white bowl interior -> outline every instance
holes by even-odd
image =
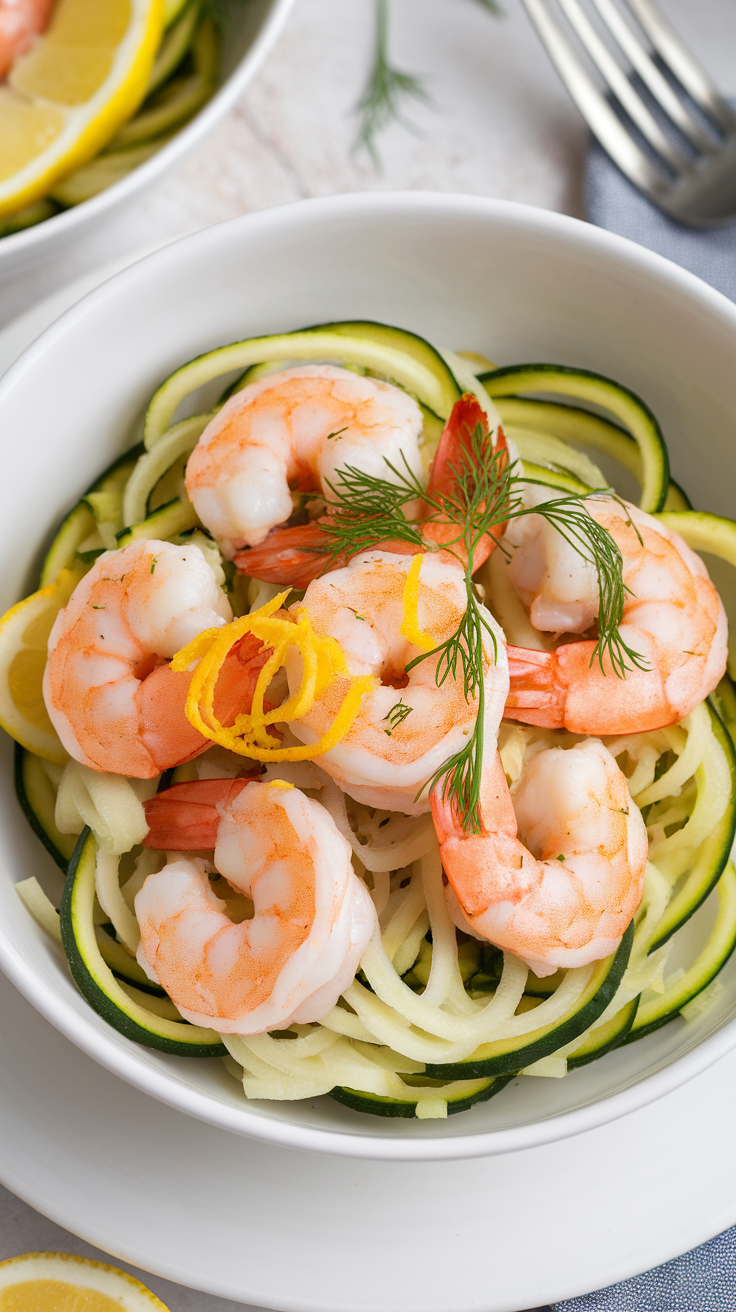
[[[695,279],[647,252],[576,221],[519,206],[461,197],[386,194],[308,202],[230,222],[168,247],[115,277],[66,314],[23,355],[0,386],[0,430],[5,436],[5,473],[0,490],[0,613],[34,585],[34,572],[53,526],[102,467],[139,434],[142,412],[155,386],[176,366],[205,350],[248,336],[344,318],[369,318],[407,327],[442,345],[479,351],[498,362],[551,361],[599,370],[638,391],[661,419],[676,475],[698,506],[729,513],[736,458],[731,436],[736,352],[736,308]],[[303,1148],[376,1157],[450,1157],[510,1150],[574,1133],[633,1109],[691,1077],[736,1043],[736,960],[723,973],[724,992],[716,1009],[696,1023],[678,1022],[561,1080],[520,1078],[490,1102],[442,1122],[393,1121],[358,1115],[326,1098],[307,1103],[249,1104],[219,1062],[170,1059],[128,1042],[93,1013],[71,982],[64,960],[30,919],[12,890],[13,882],[35,872],[58,897],[58,875],[26,825],[13,796],[11,746],[4,741],[0,753],[0,964],[25,995],[78,1045],[133,1084],[193,1115],[245,1134]],[[705,934],[713,908],[707,905],[693,921],[692,935]]]
[[[235,3],[231,0],[213,0],[221,34],[217,92],[202,110],[153,156],[122,180],[91,199],[33,227],[0,239],[0,281],[13,277],[30,265],[49,258],[67,246],[79,241],[130,204],[187,154],[219,121],[242,93],[272,46],[286,21],[294,0],[250,0],[246,3]]]

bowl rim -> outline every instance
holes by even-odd
[[[481,1157],[533,1148],[596,1128],[653,1102],[697,1076],[736,1046],[736,1018],[657,1071],[596,1102],[525,1125],[442,1138],[379,1137],[366,1133],[288,1123],[251,1108],[246,1099],[237,1109],[181,1084],[164,1070],[136,1061],[134,1054],[88,1024],[82,1015],[70,1010],[60,996],[27,971],[26,963],[0,923],[0,967],[25,997],[71,1041],[113,1073],[162,1102],[217,1127],[278,1146],[351,1157],[399,1161],[437,1161]],[[0,380],[0,413],[5,395],[28,371],[33,371],[69,328],[145,278],[151,263],[177,265],[218,244],[224,229],[244,242],[280,231],[296,233],[335,219],[440,215],[482,219],[539,234],[550,234],[620,264],[621,259],[664,289],[678,292],[736,334],[736,304],[685,269],[631,241],[577,219],[510,201],[435,192],[352,193],[297,201],[235,218],[179,239],[119,271],[67,310],[25,349]]]
[[[149,159],[140,164],[125,177],[88,200],[62,211],[46,220],[0,239],[0,270],[4,261],[10,263],[13,256],[27,255],[54,238],[64,241],[73,237],[75,230],[102,217],[117,206],[124,207],[133,197],[182,160],[209,133],[231,108],[259,69],[282,33],[296,0],[266,0],[269,9],[253,42],[225,81],[211,98],[179,132]]]

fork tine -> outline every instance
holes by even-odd
[[[648,36],[656,52],[677,78],[698,106],[727,133],[736,132],[736,117],[727,102],[722,98],[706,72],[681,40],[669,23],[651,0],[625,0],[626,4]]]
[[[601,40],[576,0],[559,0],[561,6],[584,47],[622,106],[650,144],[678,174],[688,170],[688,162],[667,137],[631,83],[623,70]]]
[[[671,185],[633,140],[624,126],[571,48],[567,39],[547,7],[547,0],[523,0],[528,13],[571,96],[594,134],[622,171],[635,185],[660,204],[666,200]]]
[[[716,144],[690,115],[682,102],[641,44],[636,35],[611,0],[592,0],[600,15],[636,72],[644,82],[655,99],[689,141],[707,154],[713,153],[717,148]]]

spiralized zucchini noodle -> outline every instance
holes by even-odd
[[[297,591],[238,572],[203,526],[184,485],[187,462],[204,429],[228,397],[276,370],[322,361],[395,385],[419,401],[424,422],[419,440],[423,470],[406,477],[425,487],[445,422],[460,393],[473,394],[489,415],[498,409],[519,489],[543,486],[545,497],[576,500],[599,488],[630,496],[634,480],[640,483],[642,505],[695,547],[736,563],[736,524],[690,509],[686,497],[669,479],[665,444],[647,407],[623,387],[585,371],[538,365],[495,368],[481,358],[438,353],[421,339],[387,326],[356,323],[250,340],[210,353],[175,372],[157,391],[146,417],[145,443],[124,454],[68,514],[55,538],[42,571],[41,586],[59,589],[59,605],[104,551],[146,539],[199,546],[233,609],[234,623],[183,643],[171,669],[192,673],[186,716],[213,745],[159,778],[136,779],[19,746],[16,775],[20,800],[35,830],[67,875],[60,925],[52,885],[29,877],[16,887],[32,916],[66,948],[75,978],[93,1007],[126,1035],[170,1052],[220,1056],[249,1099],[289,1100],[330,1095],[357,1110],[392,1116],[440,1118],[497,1094],[518,1075],[557,1078],[670,1022],[687,1024],[718,1002],[718,973],[736,943],[736,874],[730,860],[736,813],[732,732],[736,723],[736,696],[728,676],[679,722],[648,731],[601,736],[645,822],[649,848],[641,902],[618,948],[608,958],[538,976],[520,957],[458,927],[452,914],[433,815],[390,810],[349,796],[319,761],[348,731],[376,680],[349,675],[339,643],[316,636]],[[135,960],[141,936],[134,901],[149,876],[165,867],[168,854],[142,845],[148,831],[145,803],[169,785],[241,778],[250,767],[263,782],[291,786],[321,804],[352,851],[352,865],[374,905],[376,926],[353,979],[323,1018],[251,1034],[225,1033],[192,1025]],[[544,647],[500,567],[498,549],[468,583],[469,595],[488,606],[514,648]],[[496,746],[512,798],[529,763],[544,749],[582,745],[587,735],[503,718]],[[271,655],[254,678],[253,706],[227,729],[216,715],[217,678],[239,643],[258,640]],[[422,556],[416,554],[403,596],[406,638],[432,656],[432,639],[420,629],[417,595]],[[333,729],[305,739],[294,732],[325,689],[342,688]],[[253,903],[215,871],[209,851],[210,884],[235,923],[253,916]],[[198,388],[218,377],[227,389],[215,409],[179,420],[179,408]],[[707,900],[711,924],[705,945],[689,952],[683,927]],[[386,734],[410,714],[397,691]],[[302,683],[285,698],[282,681],[297,661]],[[498,503],[508,514],[516,485],[503,484]],[[305,524],[304,498],[295,494],[293,524]],[[465,679],[469,705],[479,694]]]

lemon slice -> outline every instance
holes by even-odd
[[[20,744],[46,759],[62,763],[69,758],[51,723],[43,700],[42,683],[47,656],[48,637],[57,613],[67,602],[80,577],[79,572],[64,568],[56,582],[31,595],[10,609],[0,620],[0,725]]]
[[[119,1312],[124,1309],[128,1312],[168,1312],[166,1306],[140,1282],[115,1267],[65,1253],[46,1252],[25,1254],[0,1263],[0,1312]]]
[[[163,0],[57,0],[50,25],[28,53],[17,60],[6,82],[0,85],[0,215],[10,213],[42,197],[57,180],[95,155],[134,112],[143,99],[162,29]]]

